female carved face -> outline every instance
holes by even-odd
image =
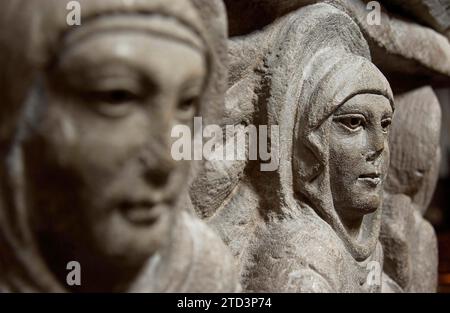
[[[383,182],[387,175],[389,163],[389,148],[388,144],[389,130],[393,113],[389,100],[385,96],[370,94],[360,94],[350,99],[337,110],[332,118],[332,122],[329,145],[330,149],[329,153],[330,180],[334,204],[339,215],[344,222],[350,223],[361,219],[365,214],[372,213],[380,207],[383,189]]]
[[[25,144],[25,159],[29,204],[32,208],[33,222],[43,247],[55,255],[61,247],[74,255],[65,257],[84,262],[110,261],[115,264],[129,264],[133,266],[143,261],[158,249],[168,238],[175,207],[181,190],[187,183],[189,164],[185,162],[175,162],[171,156],[171,128],[178,124],[191,125],[202,93],[207,73],[205,57],[200,51],[180,41],[137,31],[92,33],[61,53],[57,61],[46,75],[36,102],[39,115]],[[62,256],[47,255],[48,259]]]

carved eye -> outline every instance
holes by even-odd
[[[95,91],[90,93],[90,98],[99,102],[115,105],[127,104],[128,103],[134,101],[138,98],[137,95],[136,95],[129,91],[128,90],[116,89],[117,90],[103,91]]]
[[[182,119],[189,119],[193,117],[197,109],[197,106],[199,101],[197,97],[191,97],[180,101],[178,105],[179,117]]]
[[[422,169],[418,169],[414,171],[414,173],[416,177],[421,178],[424,176],[425,172],[426,171]]]
[[[339,116],[334,119],[335,120],[347,128],[353,131],[353,130],[357,130],[365,125],[365,120],[364,116],[360,115],[347,115],[343,116]]]
[[[386,118],[381,121],[381,125],[383,129],[384,132],[388,132],[391,124],[392,122],[393,121],[389,118]]]
[[[197,102],[197,98],[195,97],[191,97],[193,98],[188,98],[181,101],[180,100],[179,106],[178,106],[180,110],[185,111],[192,110],[190,109],[195,108]]]
[[[362,124],[362,119],[354,117],[353,118],[349,118],[347,125],[349,127],[353,129],[355,129],[361,126]]]
[[[109,117],[122,117],[127,115],[130,111],[133,103],[139,102],[140,98],[137,94],[125,89],[111,89],[113,90],[99,91],[91,91],[87,93],[86,97],[89,103],[93,104],[96,111],[100,112],[99,113]]]

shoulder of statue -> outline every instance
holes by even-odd
[[[192,257],[189,268],[189,276],[192,284],[200,288],[199,292],[236,292],[240,291],[236,267],[236,263],[228,248],[219,236],[203,221],[187,212],[183,212],[181,218],[185,232],[183,235],[190,238],[191,253]]]

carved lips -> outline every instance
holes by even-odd
[[[138,225],[146,226],[154,224],[163,213],[165,211],[169,210],[169,206],[165,203],[157,203],[147,200],[143,200],[139,201],[125,201],[119,204],[119,210],[123,217],[131,223]]]
[[[371,187],[377,187],[381,182],[382,181],[381,174],[377,173],[371,173],[367,174],[363,174],[359,176],[358,181],[361,181],[365,183]]]

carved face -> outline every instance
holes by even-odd
[[[361,94],[350,99],[334,113],[330,135],[330,152],[329,159],[331,188],[335,207],[340,217],[346,221],[358,220],[364,215],[373,212],[379,208],[381,204],[384,178],[386,178],[389,164],[389,148],[388,144],[389,130],[393,113],[389,100],[383,96],[368,94]]]
[[[60,245],[69,245],[75,257],[83,257],[95,261],[110,261],[133,265],[142,262],[167,241],[180,192],[186,185],[189,169],[189,162],[175,162],[171,156],[171,128],[178,124],[191,125],[202,93],[207,73],[205,57],[200,51],[180,41],[136,31],[124,31],[113,33],[99,33],[86,37],[61,53],[54,67],[46,74],[41,91],[37,95],[35,111],[39,113],[25,146],[25,158],[28,181],[28,197],[33,213],[34,222],[44,247],[52,245],[44,240],[57,236]]]

